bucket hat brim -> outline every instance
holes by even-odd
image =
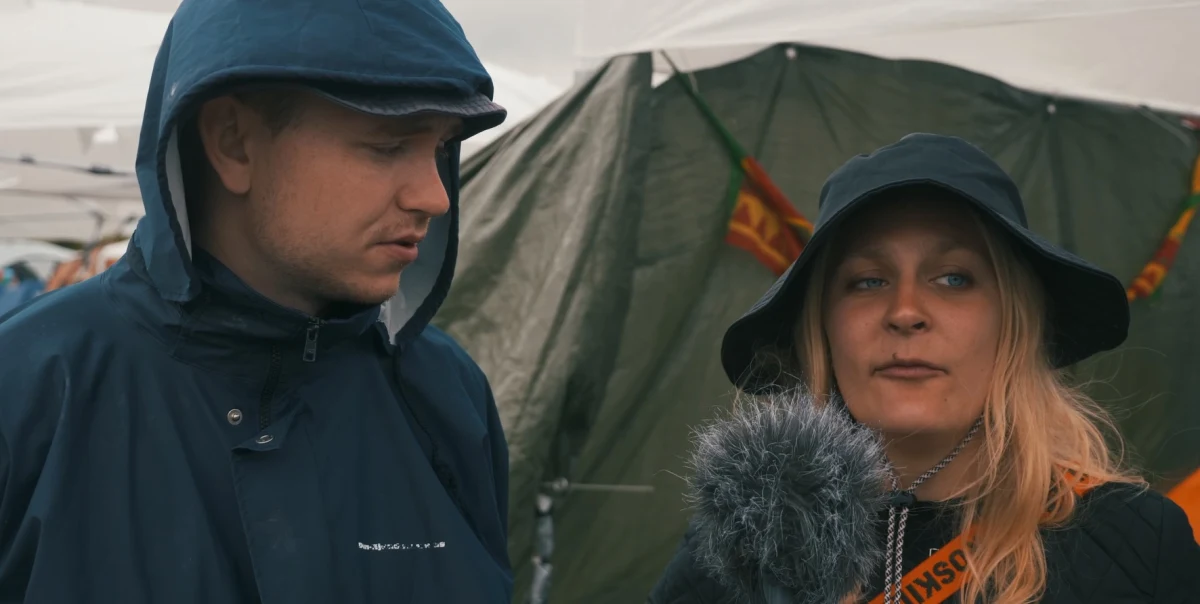
[[[982,216],[1005,231],[1036,272],[1045,290],[1047,304],[1046,347],[1051,364],[1060,369],[1122,344],[1127,337],[1130,318],[1125,288],[1115,276],[1042,238],[1029,229],[1020,193],[1011,178],[983,151],[959,138],[927,134],[912,134],[871,154],[856,156],[832,174],[822,188],[819,213],[814,232],[800,256],[749,311],[727,329],[721,347],[722,366],[730,380],[740,388],[750,390],[771,386],[778,373],[755,364],[762,349],[789,350],[814,259],[836,234],[837,228],[846,218],[883,193],[909,187],[934,186],[950,192],[979,211]]]
[[[461,141],[502,124],[507,118],[507,109],[492,100],[489,96],[479,92],[464,93],[432,88],[402,87],[384,87],[358,83],[283,79],[279,80],[254,80],[233,85],[232,91],[247,92],[285,88],[296,92],[305,91],[340,106],[360,113],[382,117],[413,117],[425,115],[437,115],[461,118],[462,129],[453,140]]]
[[[310,90],[336,103],[353,110],[372,115],[386,117],[399,117],[431,114],[457,117],[463,120],[463,131],[457,138],[461,140],[500,125],[507,118],[507,110],[482,93],[464,95],[432,90],[371,88],[373,87],[324,84],[309,84]]]

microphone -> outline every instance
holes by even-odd
[[[694,556],[698,565],[737,595],[740,601],[755,604],[832,604],[857,595],[866,585],[884,553],[878,529],[880,513],[887,505],[885,486],[888,475],[883,446],[871,431],[853,421],[837,399],[820,406],[803,390],[793,389],[745,399],[726,417],[718,419],[697,433],[690,465],[694,470],[687,496],[695,511]]]

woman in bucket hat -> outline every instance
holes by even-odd
[[[815,405],[842,405],[855,422],[878,434],[889,464],[889,504],[879,517],[880,542],[887,541],[886,561],[860,593],[862,602],[1200,602],[1200,550],[1182,510],[1121,464],[1107,437],[1118,436],[1103,409],[1065,381],[1061,369],[1124,342],[1130,315],[1123,285],[1113,276],[1030,232],[1018,187],[990,157],[962,139],[916,133],[873,153],[854,158],[830,176],[822,189],[816,230],[801,256],[748,313],[728,328],[720,351],[725,372],[744,393],[800,384],[815,394]],[[695,562],[691,530],[649,598],[652,604],[730,602],[733,592]],[[959,542],[959,560],[938,561]],[[970,541],[955,540],[970,529]]]

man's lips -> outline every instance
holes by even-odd
[[[413,240],[397,240],[389,241],[377,244],[382,248],[390,255],[395,258],[408,264],[416,261],[418,254],[418,244],[420,237]]]
[[[402,233],[384,240],[380,243],[388,244],[417,246],[424,239],[426,234],[423,232],[402,232]]]

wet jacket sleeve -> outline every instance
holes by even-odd
[[[498,505],[500,518],[503,519],[502,528],[505,544],[509,536],[507,524],[509,500],[509,462],[508,447],[492,391],[485,378],[484,388],[486,393],[487,415],[487,427],[490,440],[496,500]]]
[[[5,363],[0,364],[0,429],[0,602],[22,601],[33,566],[40,529],[38,518],[44,510],[31,509],[34,491],[45,474],[62,470],[46,465],[54,434],[62,418],[67,380],[55,363],[37,363],[27,358],[22,360],[9,355]],[[6,338],[0,337],[0,348],[4,347]]]
[[[1178,505],[1169,499],[1162,498],[1162,521],[1154,602],[1164,604],[1172,603],[1200,602],[1200,543],[1196,542],[1193,530],[1185,513]]]
[[[21,457],[14,454],[5,435],[0,434],[0,490],[0,575],[0,602],[22,601],[32,567],[36,530],[31,530],[24,520],[33,486],[22,476],[23,472],[14,467],[14,462]]]
[[[464,353],[460,353],[465,371],[464,377],[470,385],[472,399],[476,401],[479,420],[485,427],[487,440],[484,444],[488,459],[480,464],[477,471],[489,474],[486,479],[477,480],[477,486],[481,489],[475,499],[480,499],[471,505],[484,507],[471,512],[479,515],[475,520],[478,528],[482,530],[481,537],[497,561],[511,571],[511,561],[508,555],[509,462],[508,448],[495,399],[489,380],[480,367],[470,360]],[[494,498],[494,506],[483,505],[484,492]],[[461,480],[471,480],[469,473],[462,476]],[[484,489],[490,488],[492,492],[488,494]]]
[[[647,604],[732,604],[736,599],[718,581],[707,574],[696,562],[692,554],[693,548],[694,527],[689,525],[678,549],[649,595]]]

